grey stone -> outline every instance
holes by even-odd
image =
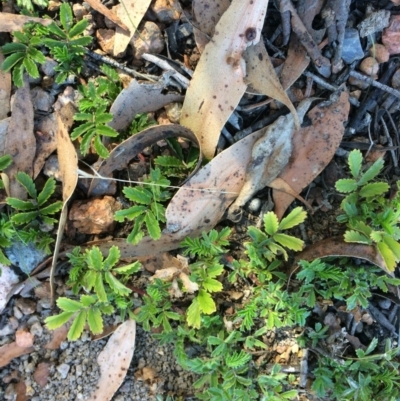
[[[30,329],[30,333],[35,336],[40,337],[43,333],[43,329],[39,322],[37,322],[33,324]]]
[[[31,94],[33,106],[37,110],[49,112],[54,103],[55,99],[53,95],[39,87],[35,87],[35,88],[31,90]]]
[[[58,65],[58,63],[54,60],[48,57],[46,57],[46,62],[40,66],[41,71],[46,75],[50,77],[52,77],[56,74],[55,67],[59,66]]]
[[[28,274],[40,263],[48,256],[44,251],[37,249],[34,243],[30,243],[26,244],[19,241],[14,241],[11,247],[4,249],[7,256],[13,264],[18,266],[24,273]]]
[[[362,59],[365,55],[361,46],[359,34],[357,30],[352,28],[348,28],[345,32],[345,36],[343,44],[342,59],[348,64],[350,64],[356,60]]]
[[[391,301],[388,299],[381,299],[383,300],[379,300],[378,304],[380,308],[385,309],[383,310],[388,310],[391,306]]]
[[[60,373],[61,377],[61,378],[65,379],[68,375],[70,369],[70,365],[64,363],[58,366],[57,367],[57,371]]]

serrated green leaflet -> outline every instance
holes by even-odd
[[[369,197],[381,195],[385,193],[389,190],[389,186],[387,183],[383,182],[379,182],[377,183],[371,183],[367,184],[360,189],[360,196],[365,197]]]
[[[297,207],[291,211],[288,216],[282,219],[278,227],[279,230],[284,230],[292,228],[304,222],[307,216],[307,214],[302,207]]]
[[[264,215],[264,227],[267,234],[272,235],[276,233],[278,229],[279,223],[278,224],[278,219],[275,213],[271,212],[269,212]]]

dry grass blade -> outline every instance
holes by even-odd
[[[94,9],[109,19],[117,25],[128,32],[129,32],[129,28],[125,25],[115,13],[111,11],[105,6],[97,0],[87,0],[87,3]]]
[[[0,32],[9,32],[18,31],[22,29],[23,25],[31,21],[39,23],[46,26],[52,23],[54,21],[51,19],[45,19],[29,16],[20,15],[8,13],[0,13]]]

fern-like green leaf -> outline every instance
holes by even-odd
[[[61,297],[57,299],[57,306],[62,310],[68,312],[76,312],[82,309],[82,304],[79,302],[65,297]]]
[[[76,23],[71,29],[69,33],[69,36],[72,38],[80,35],[84,32],[88,25],[88,21],[87,19],[83,19],[80,21]]]
[[[105,279],[113,291],[114,292],[122,296],[126,296],[130,294],[132,291],[121,283],[118,279],[113,276],[111,272],[106,272],[104,275]]]
[[[123,192],[128,199],[134,202],[136,202],[142,204],[149,205],[152,200],[152,193],[148,190],[144,188],[140,187],[133,188],[129,187],[124,187]]]
[[[304,243],[305,242],[300,239],[289,235],[278,233],[273,236],[274,240],[283,246],[284,246],[289,249],[296,251],[300,251],[303,249]]]
[[[36,209],[34,205],[33,205],[31,201],[23,201],[17,198],[9,197],[5,199],[8,205],[17,210],[24,211],[29,211],[33,209]]]
[[[298,225],[304,222],[307,216],[307,214],[302,207],[296,207],[290,212],[288,216],[282,219],[279,225],[278,229],[280,230],[284,230],[289,229]]]
[[[37,197],[37,192],[33,179],[26,173],[21,171],[17,173],[16,178],[19,183],[26,189],[29,195],[32,199],[36,199]]]
[[[371,183],[367,184],[361,188],[360,192],[360,196],[365,197],[370,197],[377,196],[381,195],[385,193],[389,190],[389,185],[385,182],[379,182],[375,183]]]
[[[349,230],[345,232],[344,236],[344,240],[347,242],[352,242],[364,244],[370,244],[371,242],[368,237],[357,231],[351,230]]]
[[[5,155],[1,157],[0,158],[0,171],[2,171],[8,167],[12,162],[12,159],[10,155]]]
[[[114,216],[114,219],[119,222],[123,222],[125,219],[132,220],[136,219],[136,218],[142,214],[147,210],[147,206],[142,206],[138,205],[124,210],[117,211]]]
[[[193,327],[197,329],[199,329],[201,324],[201,316],[200,307],[197,298],[194,298],[191,304],[187,310],[187,317],[186,315],[188,325]]]
[[[62,201],[57,201],[41,209],[40,210],[40,214],[44,216],[52,215],[58,212],[62,209],[63,203]]]
[[[74,314],[74,312],[63,312],[60,314],[48,317],[44,320],[47,326],[50,330],[53,330],[61,326],[66,323],[71,319]]]
[[[87,320],[89,325],[90,331],[94,334],[99,334],[103,332],[103,321],[100,310],[96,307],[92,307],[88,309],[87,316]]]
[[[31,211],[33,212],[28,212],[15,214],[11,217],[11,221],[16,224],[18,225],[22,224],[26,224],[32,221],[38,217],[39,216],[39,212],[37,211]]]
[[[200,310],[202,312],[206,314],[211,314],[215,312],[216,310],[216,306],[214,301],[209,293],[202,289],[200,289],[197,297],[195,298],[197,299]]]
[[[207,291],[212,293],[213,292],[217,292],[222,291],[223,287],[222,284],[218,281],[214,279],[210,278],[206,278],[202,283],[203,288]]]
[[[396,261],[394,253],[392,251],[386,243],[382,242],[378,243],[377,242],[377,247],[379,251],[379,252],[383,258],[389,271],[393,271],[395,269],[396,265]]]
[[[145,219],[144,220],[147,228],[149,232],[150,237],[154,239],[154,240],[158,240],[161,236],[161,230],[158,221],[152,211],[148,211],[145,215]]]
[[[45,204],[50,197],[54,192],[55,190],[56,183],[54,178],[49,178],[46,182],[42,190],[39,194],[37,199],[39,207]]]
[[[335,187],[338,192],[344,193],[348,193],[356,191],[358,187],[357,182],[353,179],[341,179],[336,182]]]
[[[240,352],[236,352],[230,355],[228,354],[225,359],[226,365],[231,368],[238,368],[248,363],[252,357],[251,354],[246,353],[245,351],[241,350]]]
[[[384,243],[387,245],[394,255],[396,259],[396,262],[400,261],[400,244],[392,238],[387,235],[384,235],[383,238]]]
[[[86,320],[87,312],[86,310],[81,310],[76,316],[74,320],[68,333],[68,340],[71,341],[77,340],[81,335],[83,331]]]
[[[106,259],[104,260],[103,265],[104,269],[106,270],[110,270],[118,261],[120,257],[120,251],[118,247],[116,246],[112,246],[109,251],[109,253]]]
[[[361,169],[362,163],[362,154],[360,150],[356,149],[352,151],[351,151],[348,158],[348,162],[351,173],[353,177],[353,178],[357,179],[359,175]]]
[[[380,173],[383,168],[384,164],[384,162],[383,158],[381,158],[374,162],[374,163],[360,178],[358,182],[359,186],[362,186],[366,184],[373,179]]]
[[[264,228],[267,233],[271,236],[277,232],[279,224],[278,219],[278,218],[274,212],[270,211],[271,212],[267,212],[264,216]]]

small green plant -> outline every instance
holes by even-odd
[[[172,328],[169,320],[180,321],[182,316],[171,310],[172,305],[170,301],[170,297],[168,290],[172,283],[166,283],[159,279],[156,279],[155,281],[147,286],[147,293],[143,298],[143,304],[140,308],[139,313],[134,317],[138,322],[142,323],[144,330],[149,331],[151,327],[157,327],[162,326],[164,333],[168,334],[172,332]]]
[[[67,3],[63,3],[60,8],[60,16],[61,28],[54,22],[45,28],[41,27],[43,34],[43,44],[49,48],[53,57],[59,64],[55,69],[58,73],[56,77],[56,83],[61,83],[65,81],[70,74],[74,75],[79,74],[84,62],[83,57],[86,52],[86,47],[91,43],[92,38],[88,36],[81,36],[88,25],[88,21],[85,18],[73,25],[73,16],[71,6]]]
[[[304,280],[302,285],[299,290],[300,295],[307,297],[307,305],[314,308],[318,296],[328,300],[333,299],[346,301],[347,310],[353,310],[356,306],[368,307],[369,299],[372,295],[371,291],[375,289],[379,289],[384,292],[388,292],[388,285],[392,285],[396,286],[400,285],[400,280],[389,276],[383,273],[382,270],[375,266],[356,266],[347,258],[336,258],[331,261],[322,262],[319,258],[311,262],[300,260],[301,271],[295,276],[300,280]]]
[[[341,401],[362,401],[366,400],[383,401],[394,401],[399,399],[400,393],[400,381],[398,373],[399,363],[395,360],[400,348],[393,349],[389,338],[386,342],[384,354],[372,354],[376,348],[378,343],[377,339],[373,339],[365,351],[361,349],[356,349],[356,358],[345,359],[343,364],[333,358],[322,357],[319,361],[319,367],[313,372],[316,377],[313,383],[312,387],[318,397],[329,397],[329,399]]]
[[[15,234],[15,229],[12,223],[5,214],[0,214],[0,263],[7,266],[11,264],[10,260],[4,255],[3,249],[11,246],[11,241]]]
[[[99,77],[94,80],[89,82],[87,86],[82,86],[78,89],[83,98],[79,100],[79,113],[74,114],[74,120],[83,122],[72,131],[71,135],[71,139],[75,140],[81,137],[80,149],[83,155],[87,154],[92,143],[98,155],[103,158],[109,157],[109,152],[102,142],[102,136],[107,137],[116,137],[120,134],[111,127],[106,124],[113,120],[113,115],[107,111],[112,103],[121,91],[121,84],[117,73],[111,68],[107,66],[102,66],[101,70],[107,77]]]
[[[58,73],[55,79],[56,83],[63,83],[70,74],[74,75],[79,74],[83,65],[84,61],[83,57],[86,52],[86,48],[91,42],[93,38],[86,36],[81,36],[89,23],[85,18],[74,25],[73,20],[72,9],[68,3],[63,3],[60,8],[60,13],[61,29],[54,21],[46,27],[36,23],[29,23],[24,25],[22,32],[17,31],[13,32],[14,42],[5,44],[1,48],[3,55],[9,55],[4,61],[1,66],[3,71],[9,71],[13,68],[13,81],[17,87],[23,87],[23,75],[25,71],[33,78],[39,78],[39,71],[36,64],[43,64],[46,60],[41,49],[43,45],[50,50],[50,53],[59,64],[55,69]],[[29,4],[31,0],[21,0]]]
[[[72,265],[68,284],[72,286],[73,291],[76,295],[82,290],[89,292],[93,291],[93,295],[81,295],[80,301],[72,300],[61,296],[57,301],[57,305],[63,312],[58,315],[47,317],[46,323],[50,330],[59,327],[73,318],[73,323],[68,334],[68,340],[75,340],[79,338],[87,321],[93,334],[101,333],[103,329],[103,314],[112,314],[116,308],[121,312],[123,319],[128,314],[133,317],[131,310],[132,305],[128,297],[132,291],[122,283],[133,274],[139,271],[142,266],[137,262],[120,267],[116,267],[120,257],[120,252],[117,246],[111,246],[108,256],[104,258],[99,248],[95,246],[81,254],[79,246],[75,248],[71,254],[67,254]]]
[[[40,7],[47,7],[48,5],[48,0],[17,0],[17,6],[30,12],[32,12],[34,9],[33,3],[34,4]]]
[[[341,203],[341,208],[345,213],[337,217],[338,221],[347,224],[347,229],[344,236],[345,242],[355,242],[375,246],[383,258],[389,270],[393,271],[400,258],[400,229],[398,225],[400,218],[400,192],[393,198],[384,197],[390,186],[385,182],[372,182],[382,171],[384,164],[383,159],[379,159],[374,163],[363,173],[362,168],[362,153],[358,150],[353,150],[349,155],[348,162],[352,178],[337,180],[336,189],[340,192],[348,194]],[[396,186],[400,189],[400,181]]]
[[[38,33],[36,23],[27,23],[23,28],[21,32],[17,31],[13,32],[14,42],[5,44],[1,47],[1,51],[4,55],[8,55],[1,65],[1,69],[6,72],[13,70],[12,75],[14,84],[18,87],[23,87],[23,76],[25,71],[33,78],[39,78],[40,75],[36,63],[41,64],[45,63],[46,59],[42,52],[37,49],[42,43],[42,35]]]
[[[190,254],[194,256],[201,257],[199,261],[190,265],[189,268],[191,272],[190,280],[198,284],[198,294],[193,300],[187,311],[187,324],[196,328],[200,328],[202,314],[210,315],[216,311],[216,305],[211,294],[222,290],[222,285],[220,281],[216,280],[216,277],[220,276],[224,269],[223,265],[219,263],[219,258],[224,252],[224,246],[229,245],[228,238],[231,232],[230,228],[225,228],[218,233],[215,229],[208,234],[203,233],[202,238],[191,239],[187,237],[180,245],[185,248],[184,253],[186,255]]]
[[[148,115],[147,113],[140,113],[135,116],[135,117],[132,122],[129,129],[129,136],[134,135],[144,130],[149,127],[158,124],[153,120],[149,120]]]
[[[9,197],[7,199],[7,204],[19,212],[11,215],[11,222],[17,225],[37,223],[39,225],[43,224],[52,226],[58,221],[52,216],[61,210],[63,203],[62,201],[57,201],[48,205],[48,201],[55,190],[55,181],[53,178],[49,178],[46,182],[41,192],[38,194],[35,184],[31,177],[24,172],[18,172],[15,179],[24,187],[31,199],[24,201],[17,198]]]
[[[288,257],[287,249],[296,251],[300,251],[304,245],[303,241],[293,236],[281,232],[290,229],[302,223],[308,214],[300,207],[295,207],[279,224],[278,219],[274,212],[269,212],[264,215],[264,231],[252,226],[248,227],[248,233],[252,241],[244,244],[248,256],[251,261],[244,261],[242,260],[233,262],[233,270],[228,277],[231,282],[235,282],[238,277],[247,277],[251,274],[256,274],[259,280],[263,282],[271,280],[273,276],[285,280],[286,276],[277,270],[281,263],[276,257],[282,255],[286,261]]]
[[[162,175],[160,170],[158,168],[150,170],[149,178],[144,180],[145,184],[149,182],[150,186],[124,187],[123,192],[128,199],[135,203],[135,205],[127,209],[115,212],[115,220],[122,222],[126,219],[134,221],[134,225],[132,230],[126,241],[136,244],[143,238],[144,234],[143,228],[146,227],[151,237],[156,240],[161,237],[161,232],[160,223],[165,221],[165,207],[161,204],[171,197],[171,193],[163,188],[170,186],[170,181]]]

